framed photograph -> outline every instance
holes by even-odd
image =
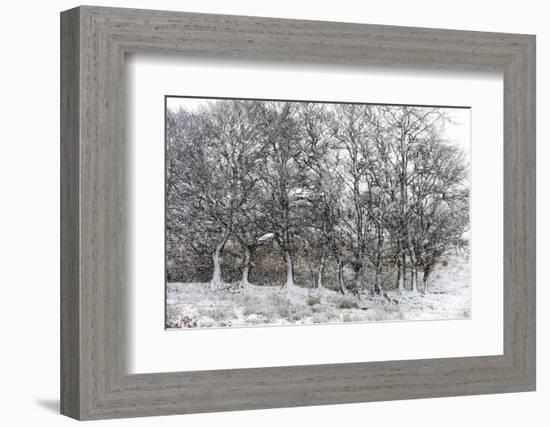
[[[535,36],[82,6],[61,13],[61,412],[78,420],[299,406],[535,390]]]
[[[166,96],[166,325],[167,329],[283,325],[340,322],[470,318],[469,245],[469,108],[245,99],[226,99]]]

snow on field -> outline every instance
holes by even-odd
[[[428,293],[413,294],[409,291],[399,292],[395,290],[387,291],[385,295],[370,297],[366,292],[359,297],[339,293],[325,288],[317,289],[295,286],[285,289],[279,287],[250,285],[243,289],[235,289],[229,285],[222,289],[212,289],[208,283],[169,283],[167,287],[167,328],[235,327],[348,322],[411,320],[434,320],[470,318],[469,262],[465,258],[453,257],[447,266],[441,266],[432,273]]]

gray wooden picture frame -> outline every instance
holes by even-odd
[[[81,420],[312,405],[526,391],[535,390],[535,37],[530,35],[475,32],[158,11],[81,6],[61,13],[61,413]],[[504,86],[504,355],[492,356],[203,371],[127,375],[125,368],[125,289],[127,273],[125,208],[126,176],[124,126],[124,63],[127,52],[186,55],[196,57],[236,58],[355,65],[378,65],[426,67],[455,70],[487,70],[503,72]]]

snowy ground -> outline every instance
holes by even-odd
[[[372,321],[458,319],[470,317],[469,263],[467,259],[455,257],[446,267],[441,266],[432,273],[429,293],[412,294],[409,290],[401,294],[396,291],[387,291],[385,296],[369,297],[366,293],[359,298],[351,295],[344,295],[328,289],[319,290],[296,286],[286,289],[270,286],[252,286],[232,292],[231,288],[214,290],[206,283],[169,283],[167,290],[167,328],[243,327],[248,326],[302,324]]]

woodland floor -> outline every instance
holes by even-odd
[[[453,257],[445,267],[441,266],[435,270],[430,278],[429,292],[413,294],[409,290],[401,293],[396,290],[385,291],[385,295],[372,297],[366,292],[360,296],[346,295],[327,289],[314,289],[296,286],[284,290],[279,287],[251,285],[236,291],[230,286],[224,289],[212,289],[208,283],[169,283],[167,289],[167,328],[174,329],[185,328],[236,327],[351,322],[380,321],[461,319],[470,317],[469,263],[467,259],[462,257]]]

